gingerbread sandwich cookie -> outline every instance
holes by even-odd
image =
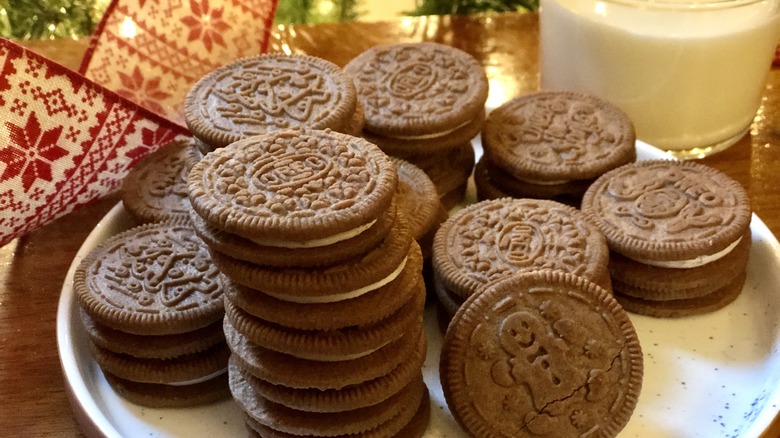
[[[445,399],[457,422],[473,437],[587,436],[614,437],[622,430],[632,415],[641,391],[643,375],[643,358],[639,340],[627,314],[608,291],[589,281],[571,274],[548,270],[513,275],[487,286],[469,298],[460,308],[447,329],[441,352],[440,373]]]

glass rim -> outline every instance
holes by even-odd
[[[616,4],[628,6],[659,10],[672,10],[691,11],[729,9],[765,2],[768,0],[596,0],[600,2]]]

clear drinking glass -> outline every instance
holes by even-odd
[[[638,138],[681,158],[700,158],[725,149],[737,141],[748,131],[757,111],[780,34],[780,0],[540,0],[540,57],[541,85],[543,89],[564,89],[591,93],[611,101],[628,113],[635,125]]]

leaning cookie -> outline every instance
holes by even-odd
[[[328,130],[299,128],[272,132],[238,141],[207,155],[193,167],[188,179],[189,195],[193,210],[211,227],[248,239],[261,246],[288,248],[308,248],[325,246],[352,238],[371,228],[392,204],[397,182],[397,175],[390,159],[375,146],[362,139]]]
[[[473,437],[555,436],[560,437],[585,436],[614,437],[623,429],[634,412],[641,389],[643,377],[643,358],[639,340],[627,314],[608,291],[583,278],[557,271],[537,271],[510,276],[487,286],[469,298],[460,308],[447,329],[441,352],[440,373],[445,399],[456,420]]]
[[[628,305],[631,310],[655,316],[677,317],[716,310],[732,301],[741,288],[751,242],[749,227],[752,213],[748,196],[744,188],[720,171],[698,163],[666,160],[655,160],[626,165],[605,174],[590,187],[583,198],[582,208],[589,220],[603,232],[613,253],[620,254],[612,268],[615,288],[621,295],[643,300],[643,305]],[[651,307],[669,307],[674,303],[681,304],[676,311],[648,312]],[[728,299],[720,299],[710,294],[722,295],[728,290]]]
[[[591,95],[564,91],[541,91],[516,97],[491,112],[482,131],[482,144],[484,149],[485,167],[494,185],[503,191],[517,197],[551,198],[565,194],[578,200],[591,181],[606,172],[636,159],[634,126],[628,116],[613,104]]]
[[[228,395],[225,376],[229,350],[219,330],[219,322],[224,315],[222,278],[210,259],[208,251],[189,226],[161,223],[136,227],[113,237],[97,247],[80,263],[74,275],[74,287],[90,341],[90,351],[111,385],[121,395],[134,402],[156,407],[189,405],[212,401]],[[194,391],[201,395],[192,398]]]
[[[503,198],[472,204],[452,215],[440,228],[435,237],[433,249],[433,270],[438,296],[452,298],[446,301],[462,302],[486,284],[515,273],[541,269],[554,269],[585,277],[607,289],[611,289],[608,269],[609,251],[601,233],[585,219],[581,212],[569,206],[547,200]]]
[[[147,155],[132,168],[124,179],[120,192],[120,197],[127,213],[139,224],[158,222],[188,222],[189,202],[187,188],[187,178],[190,170],[202,157],[195,140],[189,139],[175,141],[158,150]]]

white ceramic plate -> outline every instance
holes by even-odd
[[[760,219],[754,215],[751,225],[753,244],[749,260],[747,281],[740,298],[725,308],[711,314],[675,320],[657,319],[630,314],[643,348],[645,362],[644,385],[635,412],[620,437],[674,438],[685,437],[758,437],[780,410],[780,287],[780,244]],[[139,407],[124,401],[113,392],[89,354],[85,333],[78,316],[78,305],[72,289],[73,272],[81,259],[99,243],[129,226],[129,221],[121,205],[117,205],[100,222],[87,238],[74,259],[63,286],[57,317],[57,336],[61,364],[75,413],[86,433],[92,436],[123,437],[208,437],[247,436],[237,405],[230,400],[203,407],[183,409],[154,409]],[[438,378],[439,351],[442,337],[437,327],[434,313],[429,308],[425,316],[430,348],[423,374],[432,394],[432,416],[426,437],[458,438],[465,435],[457,426],[445,404]],[[642,143],[637,144],[640,159],[666,157],[660,151]],[[473,183],[469,195],[474,200]],[[476,143],[478,155],[482,146]]]

